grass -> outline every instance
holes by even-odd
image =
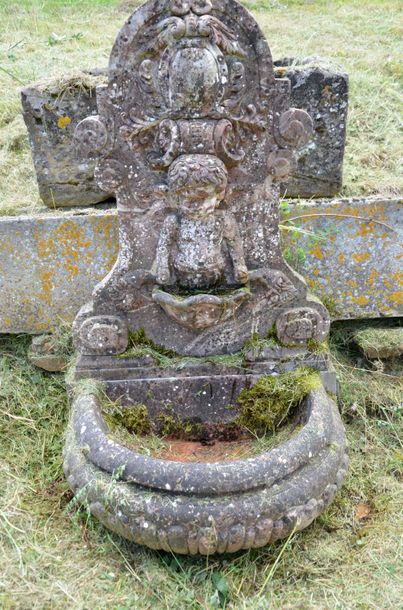
[[[399,52],[400,29],[398,0],[313,1],[291,0],[244,0],[244,4],[252,10],[268,39],[275,59],[288,56],[299,58],[315,55],[327,56],[333,63],[349,73],[351,95],[343,195],[372,194],[390,196],[399,195],[402,184],[398,165],[400,156],[399,141],[397,136],[400,98],[399,85],[402,74]],[[20,112],[19,90],[23,86],[44,78],[58,77],[72,70],[106,66],[113,41],[126,16],[138,2],[127,0],[8,0],[0,5],[0,214],[39,209],[40,203],[25,129]]]
[[[351,465],[345,485],[330,508],[308,529],[268,548],[221,558],[187,558],[147,550],[133,545],[110,533],[71,501],[71,495],[62,473],[62,443],[68,408],[63,375],[43,373],[27,361],[28,337],[0,337],[0,607],[6,609],[151,609],[183,608],[204,609],[223,608],[240,610],[295,609],[396,609],[401,601],[400,555],[402,450],[398,406],[402,401],[403,379],[376,371],[360,371],[356,365],[358,354],[350,341],[354,329],[347,325],[338,325],[332,335],[331,348],[342,384],[342,409],[350,446]]]

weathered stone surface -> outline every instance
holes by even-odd
[[[285,264],[281,254],[278,223],[279,179],[283,180],[292,163],[294,151],[306,146],[312,134],[312,120],[305,111],[290,107],[289,80],[275,78],[270,50],[255,21],[242,6],[231,0],[218,4],[212,0],[161,2],[150,1],[136,11],[119,33],[110,58],[108,84],[97,88],[99,117],[90,116],[77,125],[75,136],[78,150],[96,160],[95,177],[99,186],[116,194],[119,219],[119,254],[113,269],[93,291],[93,298],[79,313],[73,326],[76,348],[83,354],[117,354],[125,351],[124,327],[133,332],[142,328],[153,341],[180,354],[196,356],[233,353],[254,335],[265,336],[278,318],[277,329],[288,345],[326,339],[329,329],[329,315],[321,303],[307,294],[306,283]],[[150,36],[156,37],[154,46],[150,46]],[[98,332],[101,318],[103,333]]]
[[[117,210],[97,211],[86,210],[79,213],[61,212],[19,217],[0,218],[0,333],[35,333],[50,332],[64,320],[69,323],[73,321],[82,303],[88,301],[95,286],[112,267],[118,250]],[[402,232],[401,214],[402,206],[401,200],[365,199],[304,202],[283,212],[282,223],[295,216],[303,216],[294,223],[324,239],[316,240],[311,235],[297,234],[294,238],[288,230],[282,234],[283,249],[290,264],[306,277],[310,290],[324,301],[330,310],[332,319],[391,317],[403,315],[403,297],[401,283],[401,252],[399,244]],[[379,221],[388,226],[379,225],[374,221]],[[150,225],[150,236],[155,232]]]
[[[94,184],[94,163],[78,159],[73,139],[74,130],[77,125],[88,113],[97,115],[98,111],[95,82],[91,78],[91,72],[82,72],[81,79],[87,86],[70,86],[67,95],[63,90],[68,82],[77,82],[77,76],[66,74],[63,80],[48,81],[47,88],[51,95],[43,91],[44,85],[40,83],[32,85],[24,90],[22,98],[25,118],[30,135],[34,161],[42,199],[48,207],[81,206],[102,202],[108,195]],[[291,101],[293,106],[306,110],[314,120],[314,140],[300,151],[296,164],[289,178],[282,188],[288,197],[331,197],[340,190],[342,183],[342,170],[348,102],[348,76],[334,70],[324,58],[308,58],[297,62],[290,59],[279,60],[274,63],[276,76],[291,79]],[[56,127],[58,120],[71,118],[70,123],[61,130]],[[56,137],[59,142],[60,152],[55,158],[51,155]],[[96,70],[92,73],[100,75],[99,82],[106,80],[106,70]],[[287,171],[288,162],[277,165],[277,172]]]
[[[292,170],[289,180],[282,185],[282,192],[288,197],[331,197],[337,194],[342,186],[342,170],[345,144],[348,104],[348,77],[345,73],[334,70],[326,59],[313,57],[298,61],[288,58],[276,61],[276,76],[288,78],[291,82],[291,105],[306,110],[313,120],[314,130],[314,138],[299,151],[296,163]]]
[[[348,463],[343,425],[334,402],[321,389],[312,393],[301,407],[301,416],[306,422],[302,429],[286,443],[255,458],[224,463],[200,464],[185,464],[161,460],[138,454],[110,440],[107,427],[101,416],[97,395],[81,395],[74,403],[65,448],[65,473],[69,484],[96,517],[108,527],[126,538],[153,548],[187,554],[213,554],[260,547],[306,527],[331,502],[345,475]]]
[[[79,152],[97,160],[94,177],[102,189],[115,192],[119,221],[119,247],[117,261],[80,310],[73,324],[73,336],[79,357],[71,378],[75,395],[65,454],[65,472],[70,484],[98,518],[123,535],[149,546],[184,553],[232,552],[269,543],[307,526],[332,498],[346,471],[344,430],[335,404],[322,386],[306,394],[298,421],[304,426],[287,442],[250,460],[191,464],[150,458],[130,450],[111,439],[99,405],[101,390],[127,411],[140,402],[154,423],[171,412],[180,421],[210,426],[236,423],[238,395],[268,375],[277,375],[306,363],[330,374],[327,359],[311,352],[310,346],[327,339],[331,320],[320,299],[308,294],[306,282],[285,263],[280,246],[279,217],[279,184],[291,170],[294,152],[307,144],[312,134],[312,120],[305,111],[290,107],[289,81],[275,78],[270,50],[254,19],[236,0],[149,0],[130,17],[118,35],[110,57],[108,84],[97,88],[99,116],[88,116],[74,130]],[[304,347],[308,353],[297,358],[249,361],[239,359],[246,371],[212,357],[235,353],[273,332],[286,348]],[[182,366],[155,367],[144,362],[136,336],[174,353]],[[124,485],[104,495],[102,486],[113,478]],[[78,382],[83,379],[104,381],[97,391]],[[146,537],[136,534],[142,526],[147,530]],[[125,508],[119,494],[126,495]],[[193,356],[190,361],[176,356]]]
[[[23,89],[21,96],[24,119],[28,129],[34,165],[37,175],[40,196],[46,205],[51,208],[67,206],[85,206],[106,200],[110,196],[95,184],[94,177],[94,161],[78,159],[73,137],[74,131],[80,121],[89,115],[97,113],[95,86],[104,80],[104,75],[77,72],[59,80],[44,81]]]
[[[354,340],[365,356],[368,360],[377,359],[396,359],[403,356],[403,327],[395,328],[373,328],[369,327],[358,331],[354,335]]]
[[[60,351],[52,335],[41,335],[33,338],[28,357],[32,364],[49,372],[60,372],[66,369],[68,365],[68,359],[65,354],[60,353]]]

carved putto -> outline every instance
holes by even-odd
[[[110,59],[109,84],[98,90],[100,116],[87,118],[77,127],[76,136],[80,150],[98,159],[96,177],[101,188],[115,191],[120,221],[120,248],[117,262],[108,276],[95,288],[93,302],[80,313],[75,324],[78,347],[88,353],[117,353],[124,350],[122,338],[100,345],[97,332],[88,334],[91,319],[102,316],[119,316],[121,326],[129,330],[143,328],[157,342],[180,353],[198,355],[226,353],[238,350],[251,336],[268,332],[286,307],[307,312],[276,326],[286,342],[300,344],[319,334],[316,330],[328,316],[321,304],[308,302],[305,283],[285,264],[280,251],[278,224],[278,184],[291,169],[294,148],[306,145],[312,130],[312,121],[304,111],[289,108],[289,81],[274,78],[271,56],[265,39],[247,11],[231,0],[150,0],[130,18],[119,34]],[[319,322],[306,327],[312,317],[319,316]]]

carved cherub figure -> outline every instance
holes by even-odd
[[[228,176],[224,163],[214,155],[182,155],[171,165],[168,175],[168,182],[170,194],[176,211],[168,215],[163,224],[157,249],[156,264],[156,280],[161,285],[177,284],[182,287],[204,289],[212,288],[222,283],[226,275],[225,244],[233,267],[233,279],[236,284],[245,284],[248,280],[248,273],[245,263],[242,244],[234,214],[219,207],[225,198]]]

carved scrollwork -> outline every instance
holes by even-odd
[[[196,6],[196,1],[191,4],[194,12],[190,12],[190,3],[177,3],[183,5],[183,9],[177,9],[175,14],[180,16],[169,17],[160,22],[157,26],[157,36],[156,41],[157,47],[161,49],[172,45],[176,42],[184,38],[195,38],[199,37],[208,39],[220,49],[224,53],[242,58],[246,57],[246,54],[240,45],[235,34],[221,21],[215,17],[206,13],[211,11],[202,12],[202,2],[198,3],[201,6],[195,11],[193,7]]]
[[[245,153],[242,149],[238,148],[239,146],[237,135],[234,130],[234,125],[228,120],[224,119],[219,121],[218,121],[215,127],[214,134],[217,155],[229,166],[235,165],[241,162],[245,158]]]
[[[116,191],[122,183],[125,173],[124,168],[121,162],[115,159],[107,159],[96,166],[94,175],[97,182],[101,189],[109,193]]]
[[[279,316],[276,322],[276,329],[279,340],[286,346],[300,345],[304,345],[310,340],[323,341],[327,338],[330,327],[330,322],[328,317],[324,317],[315,309],[308,307],[297,307],[299,308],[288,309]]]
[[[75,130],[74,137],[76,144],[79,149],[81,154],[94,155],[99,154],[106,147],[108,140],[108,133],[105,126],[98,117],[95,116],[89,117],[81,121],[77,126]]]
[[[119,316],[94,316],[84,321],[81,326],[78,332],[78,339],[84,353],[104,355],[114,355],[124,352],[128,343],[128,331],[126,323]]]
[[[151,161],[154,168],[165,168],[169,167],[179,154],[181,141],[180,138],[179,128],[177,122],[169,119],[165,119],[160,123],[158,137],[158,144],[160,148],[164,153],[162,157],[156,158],[151,157]]]
[[[285,140],[287,144],[292,146],[297,149],[303,147],[311,139],[313,132],[313,122],[308,113],[303,110],[292,108],[283,113],[280,118],[279,125],[279,132],[281,137]]]

